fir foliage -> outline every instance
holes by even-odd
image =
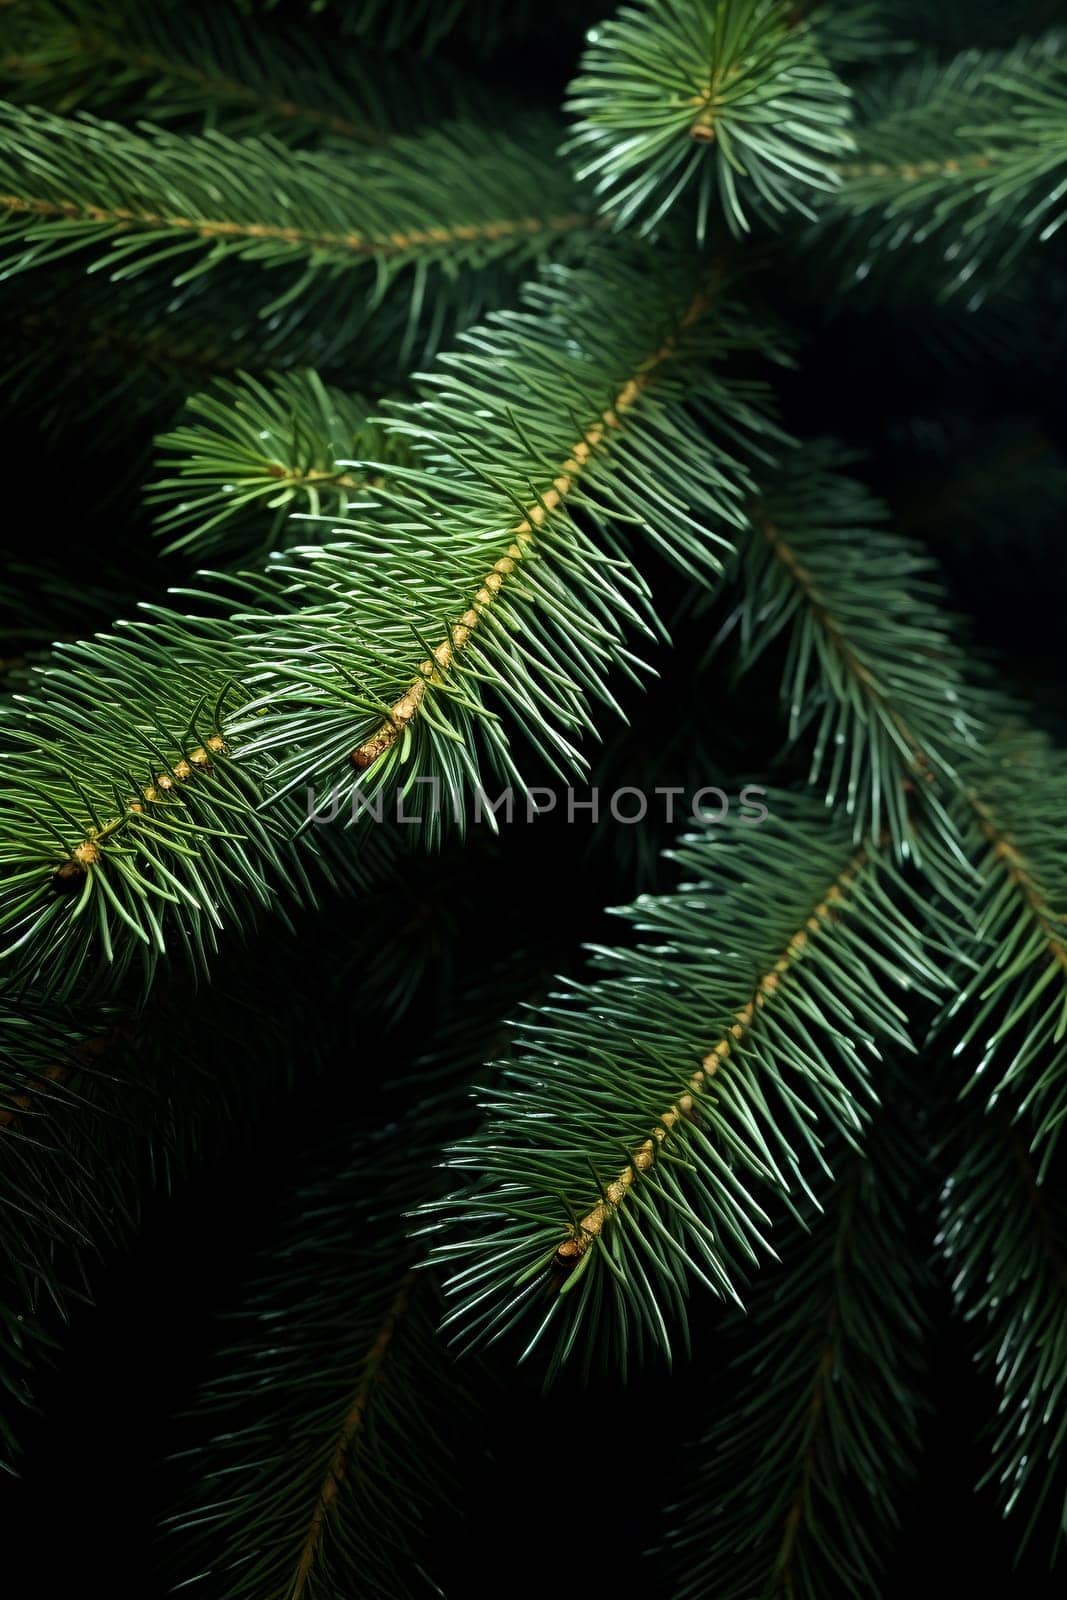
[[[462,121],[364,153],[357,168],[347,157],[323,150],[293,150],[268,134],[236,140],[216,131],[184,136],[148,127],[135,132],[83,113],[64,119],[34,108],[0,104],[0,277],[87,253],[90,265],[119,281],[164,264],[178,285],[231,261],[255,262],[260,269],[294,268],[262,307],[266,316],[339,274],[358,273],[358,292],[373,305],[398,277],[406,279],[413,317],[432,283],[443,290],[466,270],[517,269],[549,251],[569,247],[593,230],[593,216],[579,207],[568,176],[551,159],[555,131],[544,117],[532,118],[519,140],[498,131],[489,145],[482,127]]]
[[[855,131],[856,153],[838,167],[841,183],[829,205],[830,223],[816,237],[843,255],[848,276],[863,282],[873,275],[881,295],[918,284],[920,293],[965,296],[976,305],[995,288],[1010,284],[1029,254],[1055,240],[1067,215],[1067,116],[1064,93],[1063,35],[1056,32],[1002,53],[967,51],[944,63],[931,56],[908,64],[860,97]]]
[[[1056,605],[1057,448],[961,515],[948,470],[988,435],[939,401],[960,372],[1055,371],[1067,157],[1063,38],[1049,4],[928,8],[909,0],[634,0],[606,18],[582,7],[466,0],[226,0],[209,8],[133,0],[0,0],[0,337],[6,428],[41,447],[41,501],[78,506],[70,566],[21,525],[3,590],[0,726],[0,1441],[13,1457],[37,1370],[149,1206],[331,1060],[321,1101],[358,1107],[291,1196],[189,1419],[189,1493],[169,1521],[174,1576],[217,1600],[435,1593],[434,1530],[471,1487],[455,1436],[489,1437],[472,1399],[523,1360],[546,1382],[684,1363],[706,1319],[718,1370],[686,1493],[670,1519],[672,1593],[740,1599],[879,1594],[920,1432],[929,1200],[939,1195],[938,1256],[993,1412],[987,1475],[1020,1552],[1063,1545],[1065,1332],[1061,1129],[1067,1109],[1067,864],[1058,711],[1001,688],[955,608],[1011,567],[1024,520],[1044,604]],[[611,840],[539,835],[557,970],[585,909],[626,883],[628,940],[609,948],[592,923],[587,976],[546,989],[514,867],[528,854],[496,836],[498,787],[633,781],[669,795],[721,781],[730,816],[698,818],[659,862],[659,824]],[[1044,684],[1050,645],[1018,567],[1013,576],[1030,686]],[[811,375],[836,385],[850,331],[872,344],[844,362],[852,389],[809,418]],[[889,375],[876,309],[925,351]],[[688,1366],[684,1431],[696,1427],[704,1362]],[[539,35],[536,82],[516,93],[514,62]],[[910,508],[895,471],[918,458],[926,476]],[[518,997],[532,997],[503,1051],[497,1030]],[[873,449],[797,441],[825,427]],[[399,796],[411,828],[372,825]],[[177,586],[158,599],[160,551]]]
[[[1031,1123],[1033,1147],[1046,1159],[1058,1142],[1067,1105],[1067,943],[1064,936],[1065,837],[1062,822],[1067,765],[1062,752],[1038,731],[1007,723],[997,737],[988,740],[982,759],[969,765],[953,808],[965,853],[963,870],[955,855],[944,855],[935,878],[944,891],[948,913],[962,923],[970,937],[962,946],[969,963],[956,969],[956,992],[940,1024],[968,1078],[969,1088],[994,1107],[1005,1095]]]
[[[736,595],[723,629],[737,634],[737,670],[745,673],[784,635],[788,641],[781,684],[790,738],[814,745],[807,781],[824,789],[828,805],[853,818],[857,838],[889,834],[899,851],[918,850],[912,797],[917,784],[951,792],[958,783],[956,763],[975,752],[981,723],[967,688],[967,657],[948,611],[945,590],[927,553],[886,526],[890,513],[860,483],[837,470],[849,461],[846,452],[817,443],[794,451],[751,512],[751,532],[737,560]],[[937,816],[935,795],[927,795],[927,822]],[[954,838],[955,826],[942,814],[940,824]]]
[[[471,334],[460,361],[442,357],[421,401],[394,408],[387,433],[415,453],[415,465],[366,464],[388,474],[380,520],[363,513],[350,538],[295,552],[257,576],[195,592],[193,618],[158,606],[115,633],[62,648],[7,714],[9,795],[0,847],[0,913],[10,972],[67,994],[99,956],[119,977],[136,958],[148,977],[167,949],[207,971],[218,935],[249,893],[259,905],[308,900],[307,868],[285,845],[308,819],[307,789],[329,807],[374,800],[376,791],[435,779],[445,797],[479,792],[483,773],[519,778],[510,745],[520,733],[561,771],[583,770],[576,737],[593,729],[590,702],[615,707],[610,675],[637,676],[627,632],[657,633],[657,614],[614,529],[632,522],[686,571],[705,581],[718,573],[752,479],[737,447],[750,455],[765,424],[761,392],[724,374],[721,364],[754,336],[706,266],[611,259],[583,272],[559,268],[528,293],[527,305]],[[487,468],[471,459],[466,419],[476,393]],[[669,450],[671,471],[649,490],[643,468]],[[710,420],[724,442],[710,448],[699,418]],[[439,833],[442,816],[431,812],[426,829]]]
[[[738,1285],[770,1247],[768,1209],[776,1199],[800,1207],[827,1166],[822,1148],[831,1131],[856,1142],[875,1098],[870,1072],[884,1045],[913,1049],[897,994],[935,992],[941,982],[895,883],[892,864],[824,818],[812,800],[772,791],[764,823],[756,811],[684,839],[672,855],[686,879],[672,894],[642,897],[623,915],[646,940],[632,948],[594,950],[595,979],[557,997],[522,1029],[520,1052],[488,1093],[485,1127],[448,1157],[460,1185],[435,1226],[448,1229],[435,1254],[447,1271],[448,1327],[459,1326],[467,1342],[493,1341],[521,1322],[529,1350],[544,1342],[550,1372],[568,1358],[625,1367],[686,1341],[686,1302],[695,1279],[720,1296],[738,1298]]]
[[[872,1597],[884,1594],[884,1566],[897,1527],[896,1506],[914,1475],[924,1403],[922,1388],[928,1271],[909,1234],[921,1191],[912,1124],[905,1126],[896,1105],[878,1113],[863,1155],[846,1157],[823,1204],[790,1239],[782,1260],[760,1274],[744,1314],[735,1313],[725,1329],[728,1392],[705,1434],[686,1451],[690,1470],[682,1502],[671,1509],[666,1554],[677,1600],[743,1600],[787,1594],[799,1600],[820,1600],[830,1592]],[[895,1084],[898,1101],[908,1095],[903,1078]]]
[[[279,1226],[279,1240],[242,1296],[242,1310],[230,1323],[217,1370],[197,1396],[198,1419],[211,1432],[195,1456],[195,1492],[172,1520],[171,1537],[184,1593],[262,1600],[361,1593],[391,1599],[438,1592],[423,1567],[431,1552],[415,1553],[427,1507],[439,1504],[471,1399],[445,1348],[434,1336],[439,1311],[434,1284],[416,1271],[401,1219],[433,1147],[426,1145],[427,1118],[413,1118],[386,1138],[357,1141],[340,1167],[337,1148],[317,1176],[291,1196]]]
[[[1067,1491],[1063,1452],[1067,1413],[1067,1231],[1060,1164],[1043,1182],[1029,1151],[1025,1132],[1002,1109],[967,1119],[947,1142],[954,1163],[942,1189],[939,1246],[959,1311],[971,1327],[976,1363],[995,1388],[995,1412],[984,1436],[990,1459],[982,1483],[994,1486],[1003,1512],[1016,1520],[1022,1545],[1032,1539],[1042,1511],[1048,1505],[1055,1534],[1050,1556],[1055,1559],[1067,1534]]]
[[[849,93],[822,56],[810,27],[794,21],[781,0],[648,0],[641,6],[627,6],[592,32],[580,75],[571,86],[567,108],[578,123],[569,148],[578,155],[578,177],[592,184],[602,210],[621,228],[635,222],[652,231],[682,196],[695,200],[697,239],[703,242],[713,216],[723,212],[733,232],[747,231],[752,210],[771,217],[790,209],[812,216],[811,197],[835,185],[832,162],[848,152]]]
[[[325,535],[354,508],[365,509],[382,478],[347,470],[353,459],[389,460],[390,444],[382,428],[373,424],[369,402],[324,383],[313,369],[299,369],[290,373],[267,373],[262,380],[246,373],[216,381],[210,388],[189,396],[182,425],[157,439],[159,477],[148,488],[149,501],[160,506],[155,524],[169,551],[185,550],[214,560],[259,558],[291,539],[316,534],[312,519],[322,518]],[[290,529],[290,518],[304,518]]]
[[[517,730],[558,773],[582,772],[586,761],[577,740],[593,732],[592,707],[615,707],[612,674],[633,679],[640,668],[626,637],[632,629],[651,639],[663,628],[640,570],[642,538],[699,583],[719,576],[752,481],[749,462],[780,437],[767,418],[763,386],[731,378],[727,363],[760,335],[743,317],[718,264],[604,253],[584,269],[552,268],[524,292],[522,309],[493,316],[422,379],[420,400],[390,408],[387,435],[409,444],[414,465],[391,467],[379,493],[389,519],[360,515],[352,560],[332,545],[307,558],[304,582],[321,594],[321,608],[289,612],[268,644],[276,679],[257,749],[288,744],[294,706],[308,733],[292,757],[282,759],[277,782],[292,787],[325,775],[341,780],[345,759],[377,785],[432,776],[448,797],[477,789],[482,771],[522,783],[510,746]],[[372,654],[364,663],[353,657],[349,619],[363,630],[376,617]],[[481,459],[474,453],[468,418],[476,407]]]
[[[441,1293],[408,1229],[407,1214],[440,1186],[438,1151],[473,1120],[468,1084],[482,1058],[500,1045],[499,1007],[504,997],[532,991],[539,954],[524,946],[505,964],[491,960],[474,979],[470,961],[440,1006],[434,1048],[417,1060],[393,1092],[404,1097],[405,1112],[375,1136],[352,1126],[335,1136],[285,1197],[274,1243],[261,1254],[251,1282],[223,1321],[210,1371],[197,1389],[184,1430],[198,1441],[184,1452],[187,1482],[184,1503],[168,1524],[169,1566],[191,1593],[276,1600],[360,1592],[383,1598],[437,1592],[430,1530],[444,1505],[451,1517],[463,1512],[443,1485],[471,1453],[469,1440],[499,1382],[483,1365],[459,1367],[436,1333]],[[374,993],[360,985],[364,1005]]]

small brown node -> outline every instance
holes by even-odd
[[[565,1240],[558,1248],[553,1259],[552,1266],[553,1270],[561,1275],[566,1276],[573,1270],[583,1252],[582,1244],[578,1239],[573,1237]]]
[[[64,895],[72,894],[78,891],[90,867],[99,861],[101,854],[98,844],[91,840],[85,840],[75,846],[69,859],[60,864],[51,877],[55,893]]]
[[[70,859],[62,863],[55,871],[52,876],[52,886],[55,893],[61,895],[70,895],[78,891],[86,874],[85,869],[74,860]]]

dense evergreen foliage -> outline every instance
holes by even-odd
[[[913,0],[629,0],[618,7],[477,0],[0,0],[0,320],[9,485],[25,491],[0,589],[0,1446],[15,1515],[37,1532],[44,1587],[62,1584],[62,1535],[131,1478],[122,1549],[94,1530],[121,1593],[283,1600],[601,1590],[724,1600],[841,1600],[901,1592],[952,1483],[968,1512],[943,1571],[965,1589],[970,1559],[1037,1594],[1067,1535],[1067,1196],[1061,1135],[1067,1102],[1067,707],[1062,674],[1067,425],[1058,370],[1067,326],[1067,16],[1042,1],[926,7]],[[116,1438],[80,1437],[88,1482],[55,1492],[56,1438],[93,1412],[94,1349],[148,1329],[143,1403],[113,1394]],[[516,1581],[490,1574],[478,1543],[485,1525],[514,1548]],[[945,1368],[962,1439],[938,1434]],[[138,1285],[174,1281],[153,1315]]]

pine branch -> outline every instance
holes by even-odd
[[[1061,36],[1055,33],[1002,54],[967,51],[945,65],[930,59],[905,67],[863,106],[856,130],[856,156],[837,166],[842,182],[827,208],[827,221],[814,235],[824,256],[829,240],[842,258],[850,282],[864,283],[873,278],[881,296],[916,282],[944,297],[964,293],[972,306],[1013,278],[1029,253],[1056,237],[1067,215],[1063,202],[1067,172],[1067,79],[1063,73]]]
[[[1067,1487],[1063,1467],[1067,1412],[1067,1216],[1058,1182],[1043,1180],[1032,1160],[1024,1131],[1002,1111],[968,1119],[950,1140],[955,1165],[942,1191],[939,1249],[950,1274],[957,1307],[976,1332],[976,1365],[994,1381],[997,1398],[996,1416],[987,1433],[991,1461],[981,1482],[995,1485],[1003,1515],[1019,1519],[1020,1550],[1033,1540],[1046,1507],[1054,1520],[1052,1559],[1060,1554],[1067,1531]]]
[[[815,34],[779,0],[645,0],[641,6],[626,6],[595,31],[569,94],[567,109],[579,121],[568,149],[580,155],[579,179],[592,180],[599,205],[619,228],[637,221],[644,232],[654,229],[683,195],[696,196],[696,234],[703,242],[713,214],[721,209],[735,234],[748,231],[750,210],[767,218],[791,209],[812,217],[811,196],[836,184],[831,163],[848,151],[849,93],[820,54]]]
[[[472,1405],[445,1351],[435,1339],[436,1297],[431,1278],[413,1272],[413,1252],[403,1239],[402,1214],[413,1190],[413,1126],[401,1136],[358,1143],[342,1169],[326,1167],[288,1201],[277,1248],[262,1261],[210,1378],[197,1398],[197,1416],[212,1433],[190,1456],[196,1479],[187,1504],[170,1519],[172,1558],[191,1593],[225,1595],[228,1600],[303,1600],[349,1592],[392,1598],[435,1591],[413,1547],[426,1543],[422,1525],[451,1471],[458,1422]]]
[[[439,775],[444,792],[461,795],[479,782],[469,752],[485,739],[493,772],[521,782],[496,720],[503,713],[558,771],[579,771],[583,760],[573,736],[591,728],[586,699],[613,703],[603,674],[612,666],[632,674],[632,658],[622,647],[619,621],[651,630],[657,622],[615,530],[630,522],[697,581],[715,579],[748,482],[744,458],[780,437],[766,419],[758,387],[733,384],[721,371],[730,352],[759,334],[752,328],[740,339],[737,314],[721,283],[721,270],[605,252],[585,272],[554,271],[526,293],[523,312],[494,317],[427,377],[420,403],[391,409],[388,433],[411,444],[418,465],[392,469],[383,504],[407,515],[408,547],[393,582],[428,587],[428,599],[376,662],[375,678],[384,685],[372,723],[353,740],[351,713],[332,710],[346,694],[352,672],[323,657],[314,676],[308,671],[310,635],[298,618],[285,651],[299,669],[279,690],[283,722],[293,701],[319,726],[314,765],[320,771],[345,753],[357,776],[372,767],[377,784],[401,777],[405,768]],[[326,551],[313,567],[330,597],[349,579]],[[360,537],[386,552],[397,543],[385,525],[364,518]],[[289,785],[307,783],[312,767],[304,753],[280,769]],[[479,414],[476,439],[468,430],[472,404]],[[383,565],[375,587],[379,593],[391,569]],[[261,742],[274,749],[269,719]]]
[[[738,558],[735,581],[739,594],[722,631],[738,633],[738,670],[746,673],[783,634],[789,640],[781,684],[792,743],[815,729],[809,781],[825,789],[827,802],[853,818],[856,837],[880,837],[885,828],[902,855],[920,852],[910,797],[917,784],[950,795],[957,783],[956,762],[974,754],[981,725],[966,690],[966,662],[935,566],[920,548],[884,527],[890,513],[857,482],[835,471],[850,458],[832,445],[810,445],[793,453],[751,511],[752,531]],[[952,826],[928,793],[925,818],[952,835]]]
[[[395,409],[387,433],[415,451],[417,467],[390,466],[383,519],[361,518],[348,539],[274,563],[267,573],[192,595],[198,618],[147,607],[141,621],[89,643],[65,647],[6,721],[9,802],[0,839],[0,917],[11,975],[70,994],[96,951],[119,977],[138,958],[149,978],[165,951],[208,967],[218,931],[250,907],[308,898],[304,860],[285,845],[308,822],[305,785],[345,805],[422,776],[436,778],[445,797],[481,794],[482,771],[517,778],[510,742],[521,735],[563,770],[582,770],[575,736],[591,729],[590,700],[613,706],[609,672],[636,674],[625,631],[657,625],[646,591],[613,531],[629,521],[695,577],[714,578],[751,481],[734,452],[778,439],[760,410],[761,392],[722,374],[725,358],[760,332],[739,333],[736,310],[693,264],[626,260],[613,250],[584,273],[559,270],[530,292],[523,312],[503,314],[469,337],[462,359],[443,357],[419,404]],[[338,848],[328,827],[309,838],[320,855]],[[479,415],[477,458],[467,429],[474,394]],[[436,838],[445,819],[432,812],[423,831]],[[429,644],[452,617],[446,648]]]
[[[945,914],[961,927],[960,948],[970,956],[970,964],[953,972],[954,996],[938,1026],[967,1071],[969,1086],[992,1108],[1007,1094],[1032,1125],[1035,1150],[1043,1147],[1043,1163],[1051,1160],[1067,1108],[1067,912],[1063,889],[1067,868],[1062,820],[1067,760],[1042,734],[1009,725],[990,744],[985,760],[967,769],[953,813],[964,852],[962,862],[954,852],[929,862],[932,880],[944,896]]]
[[[35,669],[29,695],[6,711],[2,728],[9,798],[0,853],[4,879],[3,912],[9,980],[41,984],[60,1000],[70,1000],[101,955],[110,981],[121,982],[140,948],[149,976],[166,948],[161,915],[173,907],[172,937],[202,969],[224,921],[272,904],[271,874],[299,901],[308,895],[307,876],[295,862],[282,863],[282,828],[255,812],[261,795],[230,759],[230,747],[219,729],[231,684],[227,646],[161,615],[154,625],[136,624],[109,642],[57,647],[57,665]]]
[[[925,1323],[921,1297],[929,1277],[908,1233],[921,1187],[913,1143],[914,1127],[892,1126],[892,1110],[877,1115],[861,1156],[846,1157],[823,1207],[782,1238],[783,1259],[760,1272],[743,1315],[734,1314],[724,1329],[729,1383],[713,1421],[690,1453],[684,1498],[671,1512],[666,1556],[677,1600],[714,1595],[717,1600],[823,1600],[828,1594],[883,1595],[882,1569],[897,1527],[893,1504],[913,1474],[922,1406],[918,1391]],[[888,1098],[895,1101],[907,1086],[889,1077]]]
[[[252,28],[221,6],[205,11],[162,3],[149,8],[132,0],[23,0],[15,12],[9,46],[0,56],[0,82],[6,83],[6,98],[68,115],[80,109],[126,122],[147,120],[158,126],[215,127],[231,135],[268,133],[291,144],[317,142],[374,146],[432,123],[488,108],[488,98],[441,67],[425,62],[415,71],[351,46],[340,51],[306,32],[259,22]]]
[[[566,515],[579,490],[586,499],[603,460],[612,452],[618,469],[636,413],[639,428],[641,403],[687,354],[689,366],[695,365],[688,337],[718,305],[722,273],[714,267],[675,318],[659,344],[630,359],[608,403],[575,440],[538,443],[540,460],[559,463],[549,484],[544,469],[528,486],[533,498],[516,502],[521,519],[507,528],[505,552],[480,576],[472,601],[428,659],[422,661],[401,698],[394,702],[379,727],[353,751],[352,760],[359,770],[373,764],[397,744],[421,708],[429,691],[443,684],[481,625],[498,613],[503,590],[516,573],[529,571],[529,560],[551,529],[553,514]],[[681,509],[684,504],[703,509],[708,522],[732,519],[734,486],[725,474],[698,498],[694,476],[685,485],[685,495],[674,502],[681,515],[668,513],[658,539],[696,578],[709,566],[713,574],[721,570],[719,556],[707,548],[706,533]],[[559,383],[558,330],[549,326],[549,341],[539,340],[531,318],[515,338],[501,321],[494,352],[496,371],[506,373],[524,359],[526,390],[532,402],[541,388],[542,375],[531,369],[538,356],[556,369],[553,375]],[[450,450],[458,464],[467,441],[452,427],[447,434],[431,434],[422,415],[409,411],[407,426],[423,454],[439,462],[442,450]],[[643,482],[614,487],[613,509],[648,523],[647,490]],[[510,417],[517,395],[494,375],[482,395],[494,405],[500,422]],[[450,398],[463,390],[449,375],[437,380],[439,389]],[[547,298],[540,308],[550,318],[560,307]],[[523,417],[523,431],[532,430],[537,420],[528,410]],[[447,424],[452,419],[446,402],[440,409]],[[581,410],[588,414],[595,402],[583,399]],[[680,450],[673,471],[684,471]],[[423,475],[427,495],[433,486]],[[737,466],[724,460],[728,473]]]
[[[550,159],[554,133],[545,121],[531,118],[519,139],[461,122],[365,153],[357,165],[333,153],[294,151],[267,137],[233,140],[216,132],[187,137],[152,129],[136,133],[84,115],[68,119],[10,105],[0,107],[0,233],[7,276],[89,251],[91,265],[123,279],[165,263],[178,285],[231,260],[300,269],[263,314],[312,289],[317,279],[363,268],[362,296],[374,305],[401,274],[411,271],[413,304],[421,303],[430,271],[442,291],[466,267],[515,269],[547,253],[588,240],[594,222],[575,205],[571,184]]]
[[[673,857],[693,877],[673,894],[643,898],[623,914],[656,942],[593,954],[603,976],[558,999],[524,1028],[521,1053],[491,1092],[484,1130],[453,1149],[448,1160],[461,1186],[427,1225],[444,1236],[435,1251],[452,1305],[447,1321],[474,1344],[497,1339],[518,1323],[533,1321],[526,1352],[545,1342],[551,1371],[570,1356],[624,1367],[649,1347],[669,1353],[674,1336],[686,1340],[685,1299],[693,1277],[719,1295],[737,1298],[737,1277],[767,1247],[763,1187],[794,1209],[820,1164],[823,1133],[831,1129],[852,1141],[864,1124],[870,1092],[867,1059],[884,1039],[909,1050],[903,1015],[886,993],[886,983],[930,993],[940,982],[894,892],[896,876],[887,859],[860,848],[810,800],[773,793],[769,821],[688,837]]]
[[[267,373],[262,380],[243,372],[233,380],[221,379],[187,401],[187,422],[156,440],[159,476],[148,486],[148,502],[164,507],[156,516],[156,531],[170,541],[166,551],[193,550],[198,556],[261,559],[292,535],[293,517],[318,518],[343,520],[373,501],[373,491],[383,485],[383,476],[347,468],[356,458],[390,459],[390,442],[371,420],[369,403],[324,384],[312,368],[289,373]],[[294,533],[317,534],[313,523],[297,522]]]

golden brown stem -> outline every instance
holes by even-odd
[[[370,1404],[373,1391],[380,1378],[381,1368],[399,1322],[407,1309],[415,1274],[409,1272],[402,1281],[368,1354],[355,1395],[341,1425],[340,1433],[315,1505],[310,1524],[299,1558],[289,1600],[300,1600],[306,1589],[329,1516],[343,1484],[354,1445]]]
[[[569,231],[597,224],[584,212],[543,218],[531,217],[405,231],[384,235],[367,235],[356,233],[310,233],[294,228],[221,219],[192,218],[179,215],[5,195],[0,195],[0,211],[99,223],[118,227],[164,228],[190,232],[203,239],[240,239],[271,240],[315,250],[335,250],[378,257],[398,254],[426,246]]]
[[[265,475],[289,482],[295,487],[311,486],[316,487],[324,486],[356,490],[380,487],[384,481],[382,477],[362,478],[331,470],[313,469],[305,470],[274,462],[265,464]]]
[[[629,1163],[609,1185],[596,1205],[587,1213],[557,1251],[556,1260],[563,1267],[572,1266],[601,1231],[640,1174],[652,1166],[661,1147],[677,1122],[692,1115],[702,1094],[734,1048],[740,1042],[769,998],[775,993],[784,974],[791,969],[811,939],[829,919],[867,859],[867,850],[859,850],[791,940],[771,969],[760,979],[753,997],[735,1016],[731,1025],[689,1080],[686,1092],[662,1113],[649,1137],[632,1152]]]
[[[972,791],[967,791],[967,798],[978,817],[982,832],[992,845],[994,854],[1002,866],[1010,882],[1020,891],[1043,935],[1051,958],[1067,972],[1067,946],[1061,933],[1054,925],[1055,921],[1067,921],[1052,914],[1028,863],[1006,832],[1000,829],[990,808]]]
[[[422,661],[416,678],[376,729],[350,756],[355,767],[365,770],[394,744],[417,713],[428,689],[445,675],[512,572],[527,555],[536,538],[536,532],[575,486],[592,457],[610,431],[617,430],[662,366],[674,354],[680,335],[698,321],[710,307],[722,268],[714,268],[709,285],[695,296],[673,333],[645,360],[615,395],[613,402],[571,447],[550,487],[533,503],[524,507],[522,520],[506,533],[511,542],[506,552],[483,577],[470,606],[450,630],[449,636],[434,649],[433,658]]]
[[[880,178],[892,178],[907,181],[916,181],[926,178],[948,176],[990,169],[995,163],[996,157],[990,154],[894,165],[877,162],[841,163],[832,164],[832,170],[845,179]]]
[[[886,698],[871,671],[852,648],[828,605],[824,602],[811,572],[800,560],[777,528],[758,506],[750,509],[751,521],[767,540],[776,556],[790,574],[803,593],[806,603],[846,668],[859,683],[867,697],[879,707],[882,714],[893,724],[910,753],[916,769],[927,782],[934,782],[934,776],[929,759],[905,721]]]
[[[713,72],[707,85],[691,98],[690,103],[697,108],[697,114],[689,130],[690,138],[697,143],[712,143],[716,137],[715,122],[722,104],[722,88],[738,75],[739,69],[735,64],[724,72],[719,68]]]
[[[165,800],[176,785],[188,782],[195,774],[206,775],[212,771],[211,755],[226,754],[229,747],[219,734],[206,739],[204,746],[195,749],[175,763],[173,771],[158,774],[154,783],[142,790],[137,798],[129,801],[123,815],[113,818],[73,847],[68,857],[52,874],[54,887],[60,892],[68,893],[77,888],[87,872],[101,861],[101,844],[129,823],[131,818],[143,813],[146,805],[151,806]]]

